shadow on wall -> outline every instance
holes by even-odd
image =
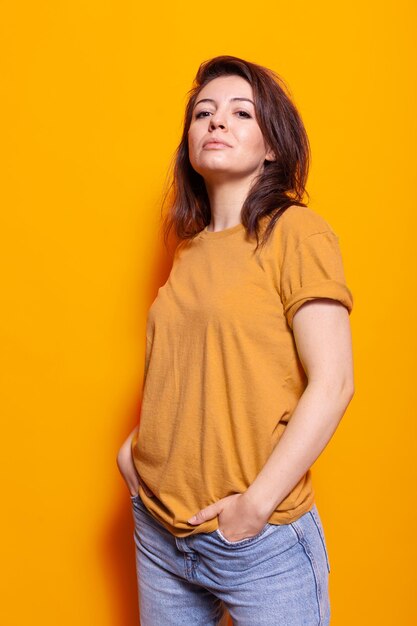
[[[115,618],[115,626],[136,626],[140,623],[139,616],[134,537],[134,523],[130,497],[116,464],[116,457],[118,450],[116,444],[114,452],[114,465],[108,469],[115,472],[120,481],[121,501],[114,504],[114,516],[103,530],[103,535],[99,540],[98,557],[106,574],[108,586],[108,592],[112,599]],[[139,279],[131,286],[137,296],[137,307],[136,316],[138,320],[146,320],[146,314],[157,294],[159,287],[165,283],[169,275],[177,240],[171,234],[165,248],[161,230],[155,233],[154,254],[149,258],[148,269],[139,266],[144,262],[138,259],[137,277],[145,275],[146,281],[141,281],[142,287],[138,291],[136,287]],[[132,409],[127,411],[125,418],[120,419],[120,435],[118,439],[121,445],[134,427],[139,422],[144,362],[142,360],[142,369],[138,378],[137,395],[132,401]],[[143,336],[137,337],[141,347],[146,345],[144,328]]]
[[[101,554],[103,566],[108,573],[109,591],[114,601],[115,625],[126,626],[136,626],[140,625],[139,616],[135,556],[133,533],[134,529],[133,517],[129,495],[125,489],[125,497],[122,503],[116,505],[114,518],[109,524],[102,539]]]

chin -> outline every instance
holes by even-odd
[[[196,168],[193,164],[193,167],[199,174],[203,176],[217,173],[222,174],[226,174],[228,173],[233,174],[246,173],[244,172],[239,172],[239,170],[234,167],[229,163],[213,162],[211,163],[199,164]]]

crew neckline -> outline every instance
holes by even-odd
[[[234,226],[218,231],[208,231],[208,225],[201,231],[200,236],[201,238],[210,239],[216,239],[228,236],[238,232],[245,228],[242,223],[239,223]]]

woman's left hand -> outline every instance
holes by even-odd
[[[241,540],[252,537],[260,532],[267,522],[268,518],[258,513],[252,502],[248,500],[244,493],[238,493],[223,498],[201,510],[191,518],[186,521],[193,525],[198,525],[217,516],[218,515],[219,529],[223,535],[227,540],[232,542]]]

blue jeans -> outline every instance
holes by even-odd
[[[140,617],[141,626],[212,626],[227,625],[230,613],[234,626],[328,626],[330,619],[330,605],[328,591],[329,563],[323,528],[316,505],[294,522],[282,525],[267,524],[256,536],[230,543],[218,529],[210,533],[197,533],[184,538],[175,537],[149,513],[139,495],[131,496],[135,529],[134,533]]]

